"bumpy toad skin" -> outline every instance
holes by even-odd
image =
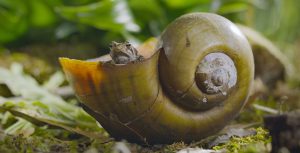
[[[110,45],[110,55],[112,59],[112,63],[117,64],[125,64],[143,59],[144,58],[140,55],[138,55],[138,51],[128,42],[120,43],[113,41]]]

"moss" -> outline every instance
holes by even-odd
[[[73,146],[75,146],[69,142],[65,142],[56,140],[52,138],[47,138],[39,136],[33,136],[26,138],[25,138],[21,135],[15,136],[7,135],[6,134],[1,142],[0,140],[0,152],[29,152],[27,153],[34,152],[70,152],[71,150],[75,150]]]
[[[244,137],[232,137],[229,141],[224,144],[223,144],[216,146],[213,147],[214,150],[220,150],[224,149],[229,151],[227,152],[238,153],[242,153],[261,152],[268,152],[268,148],[267,145],[271,142],[271,138],[269,135],[268,131],[260,127],[255,129],[257,134]]]

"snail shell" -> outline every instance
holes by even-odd
[[[101,58],[96,61],[83,61],[65,58],[59,58],[67,78],[75,90],[77,96],[83,104],[83,108],[100,122],[103,127],[114,137],[118,139],[126,139],[132,142],[152,144],[165,143],[171,143],[175,141],[182,141],[189,142],[200,139],[215,133],[221,129],[233,118],[238,114],[246,101],[254,74],[254,68],[252,51],[246,39],[236,26],[228,20],[218,15],[206,13],[195,13],[181,16],[168,26],[161,36],[155,48],[153,41],[147,42],[137,49],[145,57],[144,61],[120,65],[101,62]]]
[[[281,50],[275,46],[272,42],[256,31],[255,30],[245,26],[237,24],[238,27],[241,31],[246,37],[249,42],[253,52],[254,57],[255,69],[255,78],[257,78],[261,79],[266,86],[270,89],[274,89],[279,81],[283,81],[287,79],[293,79],[295,75],[295,69],[288,59],[285,54],[283,54]]]

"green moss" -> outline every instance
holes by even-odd
[[[232,137],[229,141],[224,144],[223,144],[216,146],[213,147],[214,150],[220,150],[224,149],[229,151],[227,152],[238,153],[244,153],[267,152],[268,150],[268,149],[267,145],[271,142],[271,138],[266,130],[260,127],[256,129],[256,134],[245,137]]]
[[[36,152],[70,152],[74,150],[76,150],[76,142],[67,141],[60,141],[51,137],[41,136],[31,136],[27,138],[25,138],[21,135],[15,136],[9,135],[5,135],[0,143],[0,152],[29,152],[27,153]]]

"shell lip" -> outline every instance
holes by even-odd
[[[152,55],[151,56],[144,59],[140,61],[133,61],[126,64],[117,64],[111,63],[111,58],[108,62],[107,60],[102,61],[102,57],[104,57],[108,55],[104,55],[94,59],[82,60],[69,58],[67,57],[59,57],[59,60],[61,64],[63,61],[78,62],[85,64],[90,64],[94,65],[95,64],[99,64],[105,67],[123,67],[125,66],[138,64],[145,63],[150,60],[155,56],[156,56],[160,53],[161,49],[162,48],[159,48],[154,50]]]

